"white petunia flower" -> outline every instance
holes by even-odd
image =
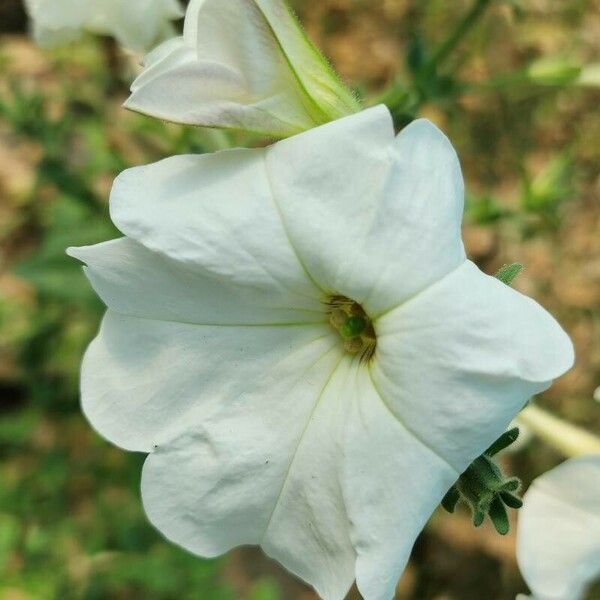
[[[466,261],[460,234],[464,191],[458,158],[446,137],[427,120],[416,121],[395,137],[390,113],[379,106],[262,149],[227,151],[211,155],[176,157],[125,172],[117,179],[111,197],[111,217],[126,237],[69,252],[87,264],[86,275],[109,308],[99,333],[87,351],[82,368],[82,403],[89,420],[102,435],[123,448],[149,453],[142,477],[142,497],[150,520],[169,539],[200,556],[213,557],[241,544],[255,544],[312,585],[325,600],[342,600],[355,578],[365,600],[389,600],[418,534],[457,476],[502,433],[529,396],[541,391],[572,365],[573,349],[567,336],[546,310]]]
[[[307,37],[283,0],[192,0],[186,14],[183,37],[167,41],[145,58],[145,69],[132,86],[132,95],[125,104],[127,108],[169,121],[203,126],[241,129],[278,137],[286,137],[358,111],[360,106]]]
[[[591,455],[571,459],[536,479],[523,498],[524,504],[519,513],[517,536],[517,558],[522,573],[536,600],[581,600],[588,585],[600,576],[600,455]]]
[[[146,51],[158,42],[176,34],[171,21],[184,15],[178,0],[24,0],[33,23],[33,35],[39,45],[46,47],[60,45],[78,38],[83,30],[113,36],[124,46],[132,50],[140,52]]]

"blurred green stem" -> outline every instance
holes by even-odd
[[[450,34],[438,47],[424,66],[424,73],[429,74],[433,73],[450,55],[463,38],[472,28],[483,15],[490,4],[492,0],[476,0],[470,10],[458,24]]]
[[[589,432],[549,413],[534,405],[529,405],[519,414],[516,420],[518,424],[527,428],[547,443],[567,457],[574,457],[584,455],[600,453],[600,438]]]
[[[382,103],[388,107],[394,119],[395,126],[399,129],[417,113],[420,107],[431,94],[431,81],[439,82],[438,69],[483,15],[493,0],[476,0],[471,8],[446,38],[433,52],[414,73],[414,79],[411,86],[407,86],[400,78],[395,81],[372,103],[377,104]]]
[[[206,128],[205,133],[206,137],[211,147],[211,151],[218,151],[225,150],[229,149],[233,147],[232,141],[227,130],[212,128],[214,129]]]

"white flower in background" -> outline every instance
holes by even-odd
[[[123,448],[149,453],[142,479],[143,502],[150,519],[169,539],[198,555],[213,557],[241,544],[257,544],[329,600],[343,600],[355,577],[365,600],[389,600],[418,533],[457,476],[502,433],[529,396],[541,391],[572,365],[573,353],[569,338],[544,309],[467,261],[460,236],[464,189],[458,159],[447,138],[427,120],[415,121],[396,138],[388,109],[377,107],[312,130],[265,149],[227,151],[211,155],[181,156],[126,171],[117,179],[111,197],[111,216],[126,237],[69,252],[87,264],[86,275],[109,308],[99,333],[87,351],[82,368],[82,403],[89,420],[102,435]]]
[[[143,52],[148,50],[156,44],[176,34],[171,21],[184,15],[178,0],[24,0],[32,21],[34,38],[41,46],[48,47],[63,44],[78,38],[84,29],[94,33],[114,36],[120,44],[134,51]]]
[[[307,37],[283,0],[192,0],[186,14],[183,37],[167,41],[145,58],[145,69],[132,86],[132,95],[125,104],[127,108],[170,121],[195,125],[241,129],[278,137],[286,137],[358,111],[360,106]]]
[[[522,573],[536,600],[579,600],[583,597],[586,587],[600,576],[600,455],[590,455],[569,460],[535,480],[523,498],[524,504],[519,513],[517,536],[517,558]]]

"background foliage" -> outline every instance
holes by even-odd
[[[72,47],[44,55],[17,31],[25,22],[18,1],[4,0],[0,10],[0,431],[0,600],[76,599],[221,600],[312,600],[314,595],[253,549],[242,549],[218,561],[201,561],[164,542],[145,520],[139,501],[139,474],[143,456],[127,454],[109,446],[93,433],[78,411],[78,367],[83,350],[95,331],[103,309],[87,284],[77,263],[63,254],[66,246],[94,243],[117,235],[108,218],[107,199],[113,176],[128,166],[150,162],[174,153],[211,151],[230,144],[260,141],[169,125],[120,109],[135,64],[108,41],[89,38]],[[584,82],[578,66],[600,57],[600,3],[596,0],[484,1],[470,31],[461,31],[456,44],[437,60],[435,52],[473,5],[468,1],[350,0],[298,0],[293,3],[309,31],[348,82],[369,99],[382,98],[392,106],[399,126],[417,115],[427,116],[449,133],[463,162],[469,193],[465,230],[468,253],[490,274],[504,263],[519,261],[527,268],[515,285],[540,301],[558,317],[574,339],[578,357],[576,367],[539,401],[565,417],[596,431],[600,429],[599,412],[590,397],[600,382],[600,177],[599,72],[588,71]],[[411,563],[398,588],[398,600],[512,600],[524,587],[514,561],[514,532],[500,539],[489,526],[473,531],[466,513],[453,516],[438,513],[417,543]],[[528,482],[561,458],[536,442],[505,458],[507,469]]]

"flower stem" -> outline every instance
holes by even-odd
[[[391,112],[398,130],[406,124],[404,120],[408,117],[408,123],[417,112],[419,108],[431,94],[431,90],[427,91],[431,86],[431,82],[438,79],[438,67],[448,58],[464,37],[478,21],[493,0],[475,0],[473,6],[456,26],[449,35],[415,71],[413,85],[409,86],[399,79],[393,82],[390,87],[381,94],[372,104],[386,104]]]
[[[490,4],[492,0],[476,0],[470,10],[458,24],[450,34],[438,47],[433,53],[424,68],[425,73],[431,73],[446,60],[463,38],[483,15]]]
[[[213,129],[206,128],[204,133],[206,138],[210,145],[212,151],[217,151],[226,150],[232,148],[232,142],[226,130],[213,128]]]
[[[547,412],[534,405],[528,405],[517,417],[517,423],[526,427],[543,440],[567,457],[574,457],[584,455],[600,453],[600,438],[585,430]]]

